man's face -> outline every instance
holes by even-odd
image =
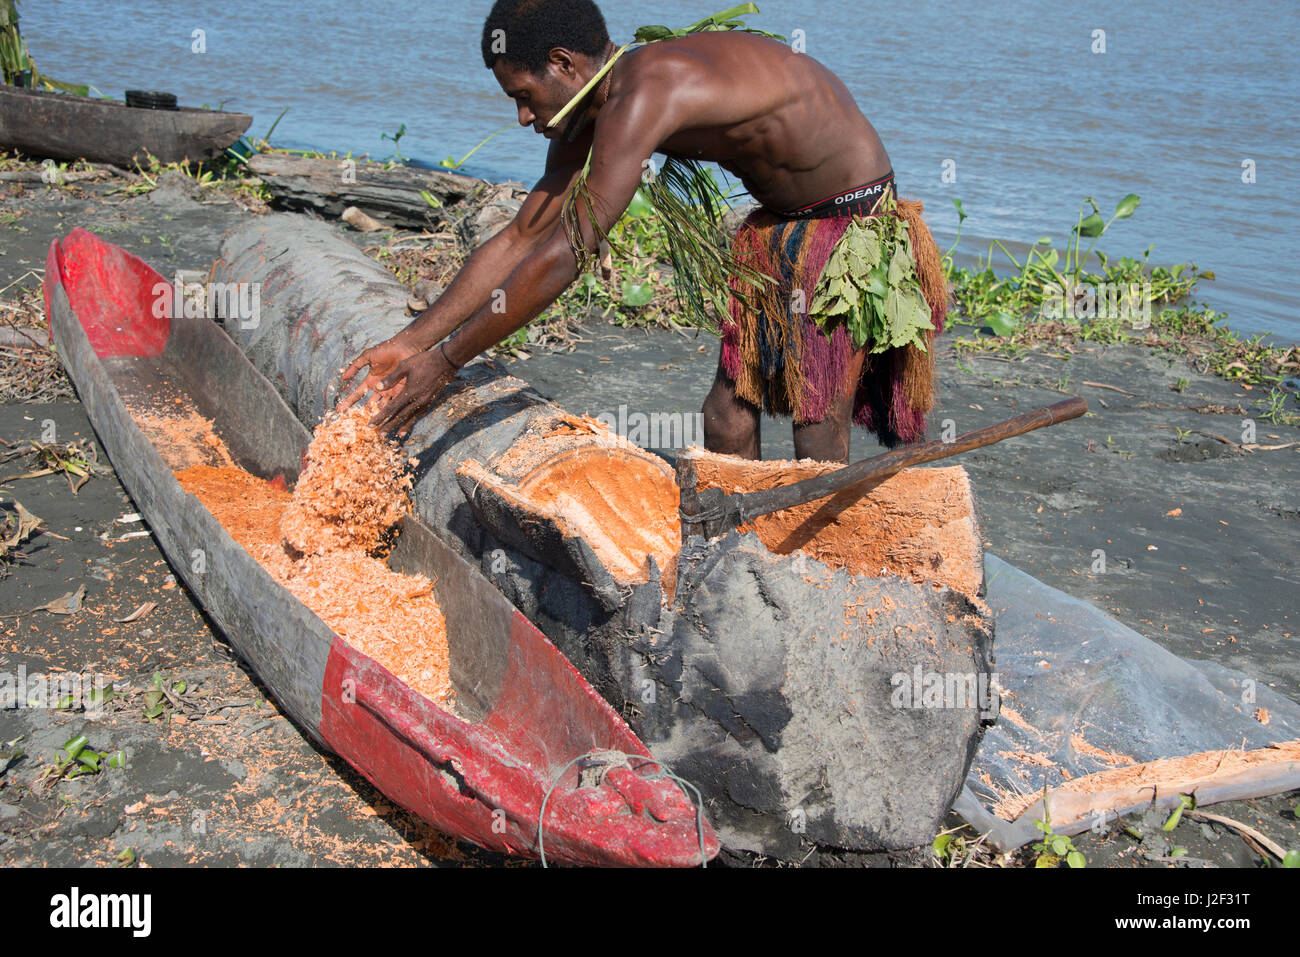
[[[503,58],[496,61],[493,72],[503,91],[516,102],[520,126],[532,126],[535,131],[550,139],[560,136],[562,123],[549,130],[545,126],[581,87],[572,58],[566,52],[558,49],[553,51],[544,72],[539,75],[531,73],[522,67]]]

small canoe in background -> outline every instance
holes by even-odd
[[[648,780],[654,767],[647,749],[556,648],[475,569],[413,517],[406,518],[388,563],[399,571],[432,578],[446,621],[457,713],[439,707],[337,636],[236,543],[198,499],[187,493],[131,412],[159,394],[179,395],[212,425],[239,467],[262,479],[293,483],[310,436],[271,386],[215,323],[205,318],[172,318],[168,282],[144,262],[79,228],[51,245],[44,286],[52,336],[102,444],[174,569],[283,708],[314,741],[344,758],[394,801],[442,830],[492,850],[536,856],[539,818],[545,805],[544,849],[548,858],[577,864],[695,866],[718,853],[718,839],[680,788],[668,779]],[[642,774],[618,767],[593,774],[582,765],[593,752],[621,752]],[[205,552],[202,566],[191,560],[196,548]]]
[[[147,161],[146,152],[162,163],[208,160],[219,155],[245,132],[253,118],[248,114],[182,107],[172,110],[129,107],[118,101],[0,85],[0,150],[15,150],[32,157],[87,161],[125,166]]]

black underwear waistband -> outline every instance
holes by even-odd
[[[886,175],[863,185],[844,190],[820,201],[790,212],[774,212],[778,215],[788,219],[826,218],[851,215],[866,216],[874,215],[888,188],[894,186],[894,174],[892,169]]]

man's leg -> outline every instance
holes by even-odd
[[[736,395],[734,383],[727,378],[720,360],[715,376],[715,380],[702,408],[706,449],[711,452],[734,455],[756,460],[761,458],[760,422],[760,410]]]
[[[812,458],[820,461],[848,463],[850,451],[850,434],[853,403],[866,355],[865,347],[850,355],[844,386],[841,393],[831,404],[825,416],[820,423],[795,424],[793,437],[796,458]]]

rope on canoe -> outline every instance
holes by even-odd
[[[569,761],[558,773],[544,796],[538,820],[538,850],[543,868],[548,867],[544,844],[544,833],[543,824],[548,801],[563,777],[572,766],[581,763],[578,787],[596,787],[601,786],[610,771],[621,768],[637,773],[629,761],[635,759],[645,763],[639,766],[655,765],[660,769],[650,774],[639,775],[643,780],[650,782],[667,779],[694,795],[693,805],[695,810],[697,836],[701,857],[701,867],[707,868],[707,853],[705,847],[703,809],[702,797],[697,787],[690,782],[676,775],[663,763],[644,755],[630,754],[610,749],[594,749]]]

